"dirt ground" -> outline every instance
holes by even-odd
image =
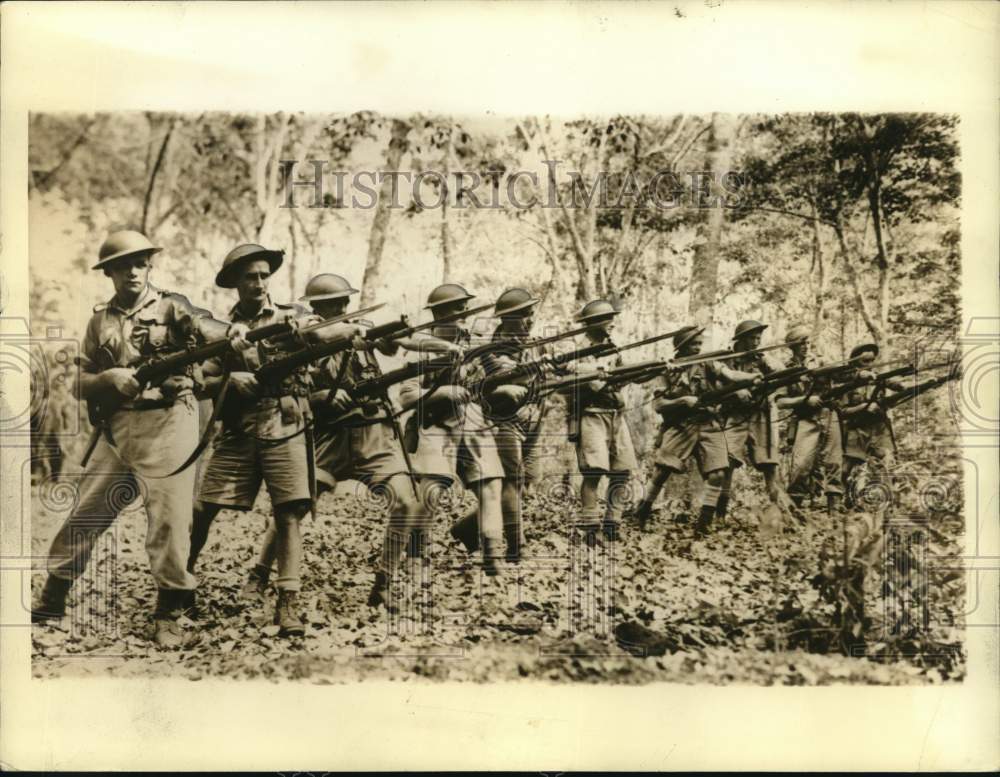
[[[70,614],[60,622],[33,626],[33,673],[38,677],[85,675],[254,678],[340,684],[361,679],[498,681],[525,680],[632,683],[871,684],[921,684],[959,681],[964,675],[963,626],[964,579],[937,572],[927,585],[932,640],[904,643],[890,629],[885,583],[874,573],[866,583],[867,659],[841,656],[833,644],[835,610],[809,582],[821,566],[819,549],[840,537],[841,523],[816,507],[806,509],[804,522],[788,520],[783,527],[762,525],[763,491],[739,474],[730,518],[706,539],[694,540],[691,524],[676,521],[683,503],[677,493],[663,497],[650,532],[626,523],[620,540],[589,550],[570,527],[575,501],[572,489],[552,488],[526,497],[527,559],[517,567],[505,566],[499,578],[487,578],[447,532],[447,523],[471,504],[471,496],[460,492],[436,519],[423,559],[408,559],[395,589],[401,614],[392,617],[365,604],[384,521],[380,509],[357,484],[348,483],[319,498],[318,517],[305,528],[305,570],[301,603],[308,629],[304,638],[280,639],[272,622],[276,592],[271,589],[265,601],[240,599],[240,591],[271,507],[264,492],[251,513],[221,513],[200,561],[199,621],[184,621],[188,644],[179,651],[158,650],[149,641],[155,590],[144,552],[145,514],[140,504],[129,508],[102,539],[87,572],[74,589]],[[42,555],[66,512],[34,493],[33,553]],[[928,548],[939,556],[957,555],[962,522],[958,513],[938,518]],[[635,634],[656,636],[656,646],[637,656]],[[36,574],[32,591],[37,595],[44,577]]]

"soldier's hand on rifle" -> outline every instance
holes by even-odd
[[[186,390],[190,390],[194,388],[194,381],[189,377],[185,375],[173,375],[164,380],[160,387],[161,392],[166,399],[173,399],[180,393]]]
[[[105,384],[127,398],[131,398],[137,395],[141,389],[135,378],[135,370],[131,368],[116,367],[107,370],[100,374]]]
[[[387,356],[394,356],[399,350],[401,344],[397,341],[387,337],[376,339],[372,344],[373,348]]]
[[[527,387],[518,385],[504,385],[497,388],[494,394],[508,400],[513,403],[519,403],[524,400],[528,393]]]
[[[679,398],[680,403],[685,407],[691,409],[695,408],[699,403],[698,397],[691,395],[687,395]]]
[[[809,408],[816,409],[822,407],[823,403],[821,398],[815,395],[810,395],[806,400],[806,404]]]
[[[227,331],[227,336],[233,349],[239,352],[243,352],[248,350],[254,346],[247,338],[247,335],[250,330],[245,324],[239,323],[231,323]]]
[[[857,377],[862,380],[866,380],[871,381],[876,379],[876,375],[873,371],[867,370],[858,370]]]
[[[739,401],[746,403],[750,403],[752,400],[752,395],[749,389],[741,389],[736,391],[734,395]]]
[[[329,406],[333,411],[338,413],[346,411],[353,403],[353,399],[347,391],[341,388],[337,389],[328,397],[327,402]]]
[[[250,398],[256,397],[258,389],[258,383],[254,374],[249,372],[233,372],[230,375],[231,386],[241,395]]]
[[[869,402],[866,407],[866,411],[873,414],[881,413],[881,408],[878,402]]]

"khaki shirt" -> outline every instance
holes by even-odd
[[[157,289],[148,284],[134,306],[128,310],[121,307],[115,298],[95,306],[83,340],[82,352],[86,359],[83,365],[83,371],[93,374],[115,367],[131,367],[148,357],[160,352],[169,352],[226,336],[228,325],[213,318],[208,311],[195,307],[182,295]],[[157,401],[163,398],[158,387],[145,388],[136,399]],[[192,367],[179,373],[192,376],[196,367]],[[134,401],[123,405],[124,409],[132,406]]]

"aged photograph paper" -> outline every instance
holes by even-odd
[[[510,769],[993,768],[997,767],[997,384],[1000,350],[997,298],[997,11],[983,4],[856,4],[850,24],[835,4],[798,12],[767,3],[694,2],[656,5],[261,5],[4,8],[2,363],[3,529],[3,762],[14,768]],[[690,49],[721,36],[742,49],[702,63],[638,43]],[[561,58],[504,40],[508,30],[536,43],[540,24],[567,50]],[[921,88],[906,62],[935,59],[937,86]],[[842,35],[810,53],[825,24]],[[132,36],[145,27],[164,33],[139,46]],[[197,46],[228,30],[211,54]],[[962,39],[931,35],[935,23]]]

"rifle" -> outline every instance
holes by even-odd
[[[520,364],[510,369],[488,375],[481,381],[479,388],[483,393],[487,393],[502,385],[509,384],[514,384],[541,373],[547,369],[557,368],[574,361],[589,357],[598,357],[607,355],[615,349],[608,343],[601,343],[550,357],[546,357],[533,361]]]
[[[352,392],[357,398],[366,398],[377,397],[388,390],[391,386],[420,376],[427,373],[434,373],[448,369],[453,369],[457,363],[457,356],[449,355],[443,357],[422,361],[415,361],[389,372],[381,373],[378,377],[359,382],[353,387]]]
[[[884,412],[889,410],[906,401],[911,400],[931,389],[939,387],[953,380],[959,379],[961,375],[958,369],[954,368],[946,374],[932,378],[881,400],[880,405]]]
[[[164,354],[154,354],[141,361],[135,371],[134,378],[142,390],[145,386],[168,377],[189,366],[222,356],[232,348],[229,338],[221,338],[198,346],[194,346]],[[279,322],[249,331],[246,337],[247,341],[252,343],[271,338],[286,341],[380,308],[382,303],[356,312],[342,314],[301,328],[292,321]],[[87,400],[88,416],[94,428],[80,465],[86,467],[95,448],[103,427],[112,416],[127,400],[116,392],[102,392],[102,396]],[[114,367],[114,357],[103,346],[95,363],[100,372]]]
[[[354,348],[354,337],[342,337],[331,341],[309,345],[288,355],[276,358],[262,365],[256,372],[257,381],[272,382],[280,380],[298,369],[318,360]],[[494,306],[485,305],[476,308],[456,312],[435,320],[415,325],[410,325],[406,316],[371,328],[360,337],[368,343],[373,343],[382,339],[392,340],[408,337],[418,332],[461,319]]]

